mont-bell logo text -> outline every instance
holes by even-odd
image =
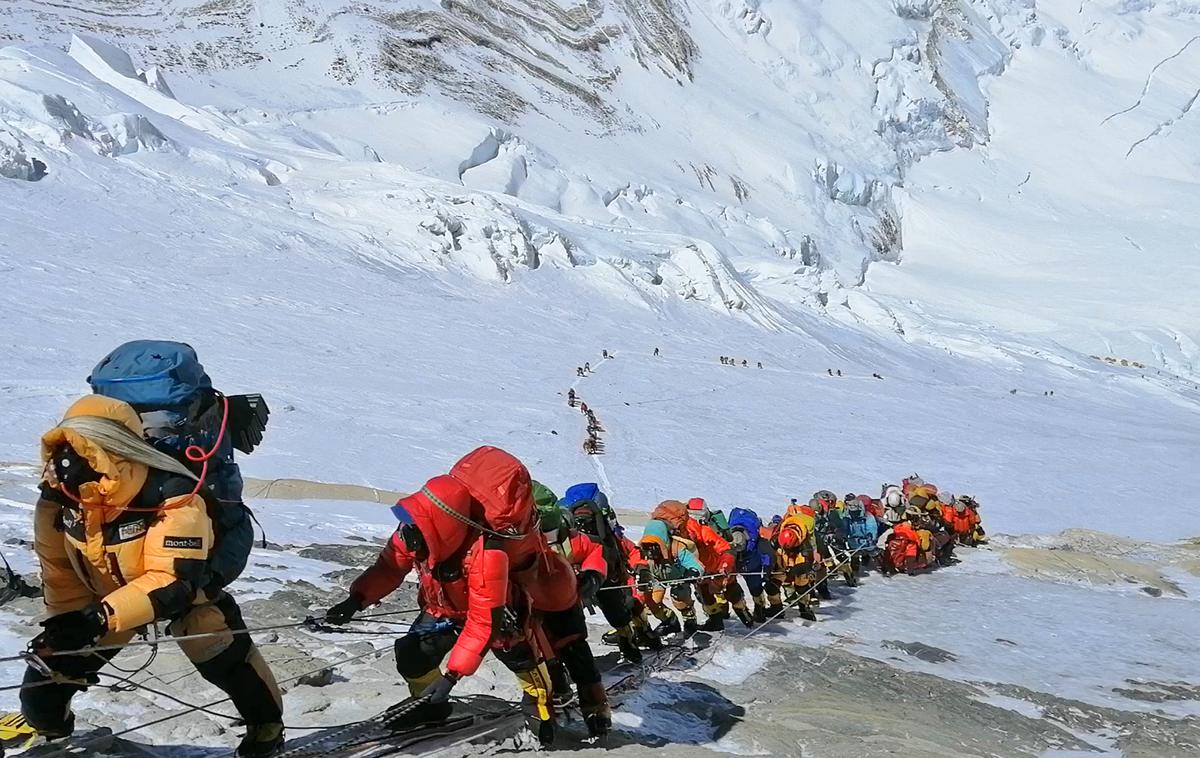
[[[201,550],[203,547],[203,539],[200,537],[191,537],[165,536],[163,542],[164,548],[192,550]]]

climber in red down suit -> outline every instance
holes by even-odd
[[[586,636],[586,627],[572,567],[548,548],[536,526],[529,472],[515,457],[494,447],[482,447],[462,458],[448,474],[430,479],[418,493],[400,500],[392,510],[400,524],[374,564],[352,583],[347,598],[326,612],[330,623],[345,623],[356,613],[392,593],[413,569],[418,573],[420,614],[406,634],[395,642],[396,666],[414,694],[429,697],[407,716],[406,723],[445,721],[451,714],[450,692],[459,680],[476,672],[489,649],[516,675],[524,692],[522,705],[528,724],[544,745],[554,742],[553,692],[545,662],[559,657],[578,687],[581,708],[592,736],[604,735],[611,727],[611,711]],[[448,654],[445,674],[439,667]]]

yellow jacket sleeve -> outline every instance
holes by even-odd
[[[207,581],[208,561],[214,545],[214,530],[203,499],[198,496],[187,495],[165,501],[162,518],[149,527],[143,542],[143,573],[103,598],[108,611],[110,632],[134,629],[157,619],[171,618],[180,614],[192,605],[198,592]]]
[[[50,500],[40,497],[35,507],[34,527],[35,549],[40,564],[44,594],[44,601],[49,615],[53,616],[83,608],[94,600],[94,595],[76,571],[68,555],[65,534],[56,526],[62,506]]]

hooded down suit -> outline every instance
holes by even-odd
[[[777,585],[788,592],[789,597],[801,597],[801,614],[810,615],[803,611],[817,604],[812,590],[814,586],[814,566],[821,560],[813,541],[814,517],[805,512],[806,508],[802,507],[789,508],[774,537],[776,561],[772,578]],[[782,606],[782,597],[768,595],[771,606],[777,608]]]
[[[707,616],[720,619],[727,614],[727,600],[724,594],[732,588],[735,597],[742,593],[733,574],[735,561],[728,541],[722,537],[710,526],[701,523],[691,516],[691,509],[678,501],[664,501],[652,512],[652,517],[666,522],[674,534],[690,541],[695,547],[696,553],[703,567],[705,575],[723,574],[727,576],[706,578],[697,583],[697,592]],[[693,505],[703,506],[703,500],[694,497]]]
[[[695,607],[691,590],[691,583],[682,580],[702,575],[703,567],[697,556],[696,546],[688,539],[672,534],[666,522],[652,518],[644,528],[639,545],[638,578],[639,598],[646,609],[670,628],[677,628],[678,622],[674,615],[663,603],[669,587],[673,605],[686,622],[695,623]]]
[[[524,692],[523,709],[543,738],[552,727],[551,686],[545,660],[556,655],[562,659],[579,689],[585,715],[608,715],[608,703],[586,637],[586,628],[571,565],[550,550],[535,525],[531,481],[525,467],[507,452],[485,446],[465,456],[449,473],[430,480],[417,494],[401,499],[393,510],[402,523],[376,561],[350,586],[350,594],[365,608],[393,592],[411,571],[418,571],[421,613],[407,635],[395,642],[397,668],[416,696],[442,677],[439,664],[449,655],[445,671],[455,680],[475,673],[489,649],[518,677]],[[415,553],[403,538],[404,523],[412,524],[422,537],[423,548]],[[503,531],[483,525],[505,523]]]
[[[742,577],[755,604],[754,614],[760,621],[765,619],[767,607],[766,594],[779,595],[779,587],[771,578],[775,561],[775,552],[770,540],[762,538],[762,521],[753,510],[742,508],[733,508],[729,520],[733,548],[742,545],[741,550],[735,552],[736,570]],[[738,609],[738,603],[734,600],[734,607]],[[741,607],[746,607],[743,599]]]
[[[138,414],[123,401],[92,395],[73,403],[58,426],[46,433],[41,440],[43,460],[69,456],[68,447],[93,470],[95,480],[79,485],[73,493],[54,477],[55,466],[50,464],[35,510],[34,538],[43,579],[48,631],[58,618],[74,625],[84,618],[100,619],[100,645],[121,645],[129,642],[139,628],[156,621],[170,621],[168,630],[173,636],[210,635],[178,644],[205,679],[227,693],[252,734],[266,743],[282,738],[282,701],[276,682],[249,634],[233,634],[246,628],[236,601],[215,582],[208,565],[216,539],[211,508],[220,507],[215,500],[206,501],[193,477],[153,467],[114,451],[113,439],[121,440],[122,448],[140,450],[143,429]],[[21,690],[22,711],[28,723],[44,734],[60,736],[74,728],[69,701],[84,686],[62,683]],[[117,653],[113,650],[91,655],[45,657],[50,669],[76,679],[90,679]],[[49,678],[32,667],[26,670],[24,684],[40,684]]]

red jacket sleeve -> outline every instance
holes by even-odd
[[[503,619],[508,598],[509,576],[509,561],[507,555],[502,549],[488,549],[481,538],[473,550],[468,571],[468,610],[464,627],[449,656],[447,671],[461,678],[475,673],[491,645],[496,634],[503,625]]]
[[[731,549],[729,542],[722,537],[712,528],[706,525],[701,525],[701,532],[703,541],[708,545],[713,552],[717,554],[730,553]]]
[[[607,561],[604,555],[602,546],[584,534],[573,533],[571,537],[571,551],[579,572],[588,571],[593,571],[599,574],[602,580],[607,577]]]
[[[621,537],[621,547],[625,551],[626,559],[630,568],[635,570],[640,567],[646,565],[646,561],[642,557],[639,547],[626,537]]]
[[[374,564],[370,567],[353,582],[349,592],[362,598],[364,605],[371,605],[378,602],[398,588],[413,567],[414,561],[413,557],[405,548],[398,530],[392,536],[377,558]]]

